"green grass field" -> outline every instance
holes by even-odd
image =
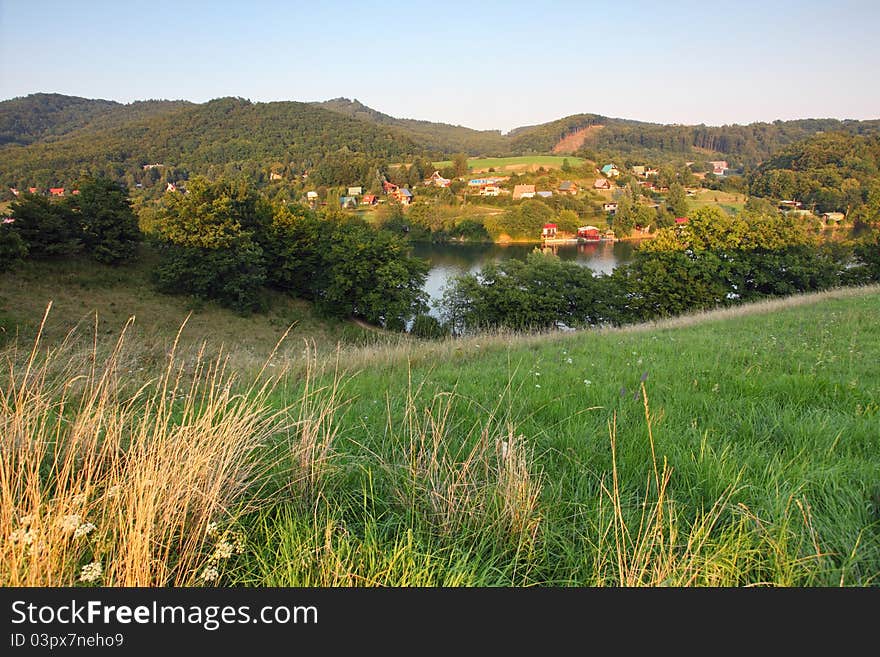
[[[51,394],[25,393],[26,384],[51,393],[51,375],[22,378],[27,352],[6,351],[2,387],[34,400],[33,405],[0,404],[3,426],[69,430],[98,421],[98,426],[149,426],[144,453],[173,469],[164,475],[175,486],[149,487],[133,483],[155,478],[137,458],[101,465],[89,479],[89,507],[81,512],[98,526],[89,548],[57,550],[57,564],[4,553],[11,581],[41,581],[51,573],[77,573],[103,545],[104,583],[317,586],[662,586],[877,586],[880,569],[880,344],[876,329],[880,289],[873,287],[784,299],[638,327],[536,336],[489,335],[434,343],[376,344],[320,353],[295,349],[273,356],[271,387],[249,386],[250,370],[231,369],[234,382],[188,361],[181,366],[180,395],[173,383],[148,387],[153,373],[122,372],[126,390],[145,385],[147,400],[172,397],[167,412],[164,404],[130,405],[127,396],[86,395],[84,404],[67,403],[70,423],[38,422],[38,412],[55,417],[54,395],[91,391],[105,361],[101,348],[83,362],[85,383],[61,385]],[[149,544],[115,526],[119,519],[138,515],[147,526],[170,513],[190,541],[182,542],[170,531]],[[0,486],[3,502],[22,515],[33,512],[34,489],[22,498]],[[82,497],[78,487],[46,484],[43,496],[48,507],[66,491],[68,501]],[[130,490],[130,512],[120,512],[100,490]],[[27,444],[13,434],[5,453]],[[169,419],[153,423],[150,413],[164,413]],[[5,460],[1,467],[40,460]],[[165,553],[163,539],[178,547]]]
[[[562,167],[563,161],[567,159],[572,167],[581,165],[586,160],[572,156],[531,155],[527,156],[506,157],[498,158],[473,158],[468,160],[469,170],[474,173],[487,172],[489,168],[494,168],[496,173],[506,173],[532,171],[540,167],[548,169],[558,169]],[[442,168],[451,165],[451,161],[434,162],[435,167]]]
[[[688,201],[690,208],[694,210],[702,207],[713,206],[717,206],[729,212],[738,212],[743,209],[748,195],[743,194],[720,191],[705,189],[700,189],[695,197],[688,197]]]

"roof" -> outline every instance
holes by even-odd
[[[560,190],[569,190],[577,186],[571,181],[566,180],[566,181],[561,182],[558,188]]]
[[[412,197],[413,195],[411,191],[406,188],[404,188],[400,190],[400,194],[403,196]]]
[[[599,188],[610,187],[610,184],[608,180],[603,178],[600,178],[595,181],[594,186],[595,187]]]
[[[546,228],[557,228],[557,224],[553,223],[545,223],[543,227]]]
[[[590,225],[586,226],[584,226],[579,228],[578,230],[581,231],[599,231],[599,229],[594,226]]]
[[[306,195],[308,199],[309,198],[316,198],[318,197],[318,193],[315,191],[308,191]]]
[[[678,224],[683,224],[688,222],[688,217],[677,217],[679,218],[675,218],[675,223]]]
[[[607,173],[616,168],[613,164],[605,164],[601,169],[602,172]]]
[[[532,185],[526,184],[516,185],[515,184],[513,192],[514,194],[521,193],[535,193],[535,185],[531,184]]]
[[[535,193],[537,194],[537,195],[544,198],[548,198],[552,197],[552,191],[539,191]]]

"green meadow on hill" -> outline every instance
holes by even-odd
[[[117,335],[99,335],[94,345],[86,324],[62,347],[56,333],[34,348],[23,339],[9,341],[4,349],[0,404],[6,441],[37,434],[16,457],[23,477],[1,483],[4,532],[22,539],[7,543],[2,554],[3,584],[249,585],[839,586],[875,586],[880,568],[880,342],[875,327],[880,308],[880,290],[875,286],[787,298],[621,329],[535,335],[492,334],[435,342],[377,340],[365,345],[337,345],[329,334],[282,336],[297,348],[265,353],[264,368],[235,361],[236,340],[199,352],[189,333],[206,310],[196,310],[172,347],[179,325],[165,325],[158,360],[141,361],[136,327],[114,348]],[[61,534],[47,519],[52,511],[75,515],[86,528],[77,539]],[[55,462],[53,483],[25,476]],[[48,549],[35,552],[24,543],[35,535],[45,538]],[[219,331],[232,314],[210,310]],[[145,368],[135,382],[128,374],[136,365]]]

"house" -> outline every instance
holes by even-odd
[[[30,194],[36,194],[37,192],[37,188],[35,187],[30,187],[29,186],[28,191]]]
[[[533,198],[535,195],[535,185],[515,185],[512,196],[513,200],[516,200],[524,198]]]
[[[280,180],[284,179],[281,173],[275,172],[271,172],[269,177],[271,181]]]
[[[635,165],[631,167],[633,175],[642,177],[646,177],[646,167],[643,165]]]
[[[611,185],[610,181],[604,178],[598,178],[593,185],[594,189],[602,189],[607,190],[611,189]]]
[[[547,223],[543,226],[541,235],[542,239],[551,239],[556,237],[557,233],[557,225],[554,223]]]
[[[64,188],[50,188],[49,191],[51,196],[58,197],[63,197],[64,195]]]
[[[480,189],[479,194],[481,196],[490,196],[497,197],[501,193],[501,189],[496,185],[486,185]]]
[[[617,212],[618,204],[615,202],[608,203],[603,203],[603,210],[613,215]]]
[[[367,194],[362,197],[361,204],[364,205],[370,205],[370,206],[378,204],[378,197],[373,194]]]
[[[17,197],[20,193],[18,189],[10,187],[10,191],[13,195]]]
[[[688,217],[677,217],[679,218],[675,218],[675,223],[676,225],[680,225],[688,223],[689,219]]]
[[[710,161],[709,163],[712,167],[712,173],[716,175],[725,175],[726,170],[729,169],[727,161]]]
[[[340,199],[340,204],[342,208],[348,209],[352,209],[356,208],[358,204],[357,199],[353,196],[341,196]]]
[[[149,170],[155,168],[159,168],[164,166],[163,164],[159,163],[155,163],[151,164],[146,164],[142,167],[144,171]]]
[[[363,193],[363,188],[360,186],[353,186],[348,188],[348,196],[361,196]]]
[[[405,188],[399,188],[389,194],[402,205],[410,205],[413,199],[413,194],[409,189]]]
[[[440,175],[439,171],[434,171],[430,177],[424,181],[425,185],[429,186],[433,185],[433,186],[446,188],[451,184],[451,180],[447,179]]]
[[[841,222],[845,218],[845,214],[840,212],[826,212],[821,215],[822,219],[829,223],[832,222]]]
[[[0,222],[1,223],[6,225],[11,224],[15,222],[15,218],[8,216],[2,218],[2,222]]]
[[[73,195],[78,195],[80,194],[80,190],[76,189],[75,189],[70,193]]]
[[[577,236],[579,241],[600,241],[601,237],[600,230],[592,225],[587,226],[578,227]]]
[[[659,175],[659,170],[655,168],[647,167],[645,170],[645,176],[646,178],[651,177],[655,177]]]
[[[558,188],[558,191],[563,194],[574,195],[578,194],[578,186],[575,182],[566,180],[561,182]]]
[[[308,191],[306,195],[308,201],[316,201],[318,198],[318,193],[315,191]]]
[[[166,186],[166,192],[173,192],[177,191],[177,188],[175,184],[171,182],[168,182]]]
[[[782,210],[786,210],[797,209],[801,208],[802,204],[801,202],[793,200],[781,200],[779,203],[779,208]]]
[[[615,177],[619,176],[620,172],[616,166],[612,164],[605,164],[601,169],[602,174],[608,177]]]
[[[396,193],[398,190],[398,186],[386,180],[382,184],[383,188],[383,192],[387,195]]]
[[[538,191],[537,190],[536,195],[542,198],[551,198],[554,192],[550,191]]]

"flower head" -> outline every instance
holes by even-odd
[[[97,560],[93,562],[82,567],[82,568],[79,580],[83,582],[94,582],[99,580],[102,576],[102,565],[100,561]]]

